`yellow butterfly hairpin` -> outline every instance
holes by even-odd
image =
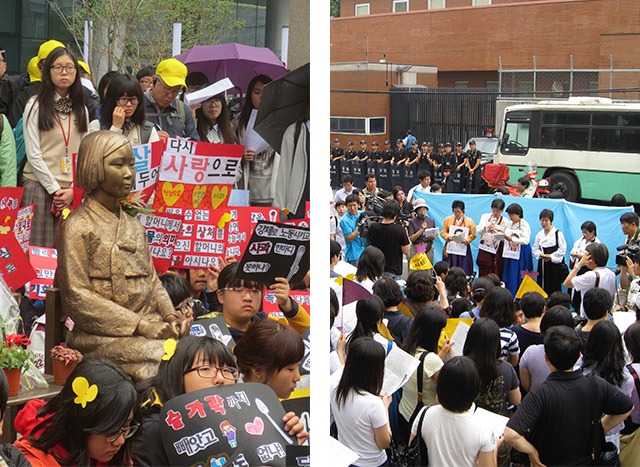
[[[170,338],[164,341],[163,347],[165,351],[165,355],[161,358],[163,359],[161,360],[168,361],[171,359],[175,352],[177,346],[177,342],[174,338]]]
[[[97,396],[98,392],[98,388],[96,384],[90,385],[86,378],[82,377],[76,377],[72,383],[72,388],[74,392],[78,396],[74,399],[74,403],[81,405],[84,409],[88,403],[94,401]]]

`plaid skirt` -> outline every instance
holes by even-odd
[[[59,227],[59,218],[50,212],[54,198],[52,193],[50,195],[40,183],[23,177],[22,182],[24,189],[21,206],[27,206],[34,203],[34,215],[32,221],[32,228],[30,240],[30,245],[50,248],[54,247],[55,238]]]

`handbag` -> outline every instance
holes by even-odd
[[[621,432],[620,441],[620,462],[623,467],[637,465],[639,458],[640,460],[640,427],[631,433],[623,434]],[[640,380],[631,363],[627,367],[633,378],[636,390],[640,395]]]
[[[618,453],[618,449],[614,443],[606,441],[604,432],[601,421],[601,414],[598,410],[597,404],[591,404],[595,409],[592,415],[591,439],[594,457],[592,466],[607,467],[618,467],[621,465]],[[597,394],[597,386],[595,382],[595,377],[591,375],[590,379],[592,387],[592,394]]]
[[[391,463],[390,465],[397,465],[403,467],[413,467],[428,466],[428,453],[426,444],[422,436],[422,428],[425,415],[430,406],[428,406],[422,410],[417,427],[416,435],[411,442],[411,443],[398,453],[398,464]]]

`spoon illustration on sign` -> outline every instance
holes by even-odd
[[[293,440],[289,437],[269,414],[269,410],[267,406],[263,401],[256,397],[255,401],[256,405],[260,412],[266,416],[266,417],[276,429],[285,440],[288,444],[293,444]]]

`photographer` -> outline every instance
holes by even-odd
[[[621,303],[614,308],[614,311],[632,311],[640,291],[640,251],[637,250],[632,253],[628,253],[625,255],[626,265],[621,267],[620,284],[620,288],[626,291],[626,300],[620,300]]]
[[[369,231],[369,239],[372,245],[380,249],[384,254],[386,259],[385,274],[397,280],[401,278],[403,267],[403,255],[407,255],[410,250],[410,245],[409,240],[405,226],[398,223],[396,221],[400,212],[400,205],[396,200],[391,200],[386,202],[382,209],[382,222],[372,224]]]
[[[587,291],[595,287],[605,288],[613,297],[615,295],[616,287],[616,281],[615,272],[605,267],[608,261],[609,255],[606,245],[599,243],[592,243],[587,246],[586,252],[570,272],[563,284],[566,288],[574,288],[576,292],[581,292],[581,299]],[[591,270],[579,276],[577,274],[584,265]],[[581,302],[580,315],[585,318],[584,308]]]
[[[626,212],[620,218],[621,228],[623,232],[627,237],[625,244],[626,248],[619,247],[618,249],[622,251],[616,256],[616,262],[620,267],[620,287],[618,291],[618,304],[623,305],[627,303],[627,296],[631,279],[629,275],[628,258],[632,257],[640,248],[640,230],[638,229],[639,221],[638,215],[634,212]]]

